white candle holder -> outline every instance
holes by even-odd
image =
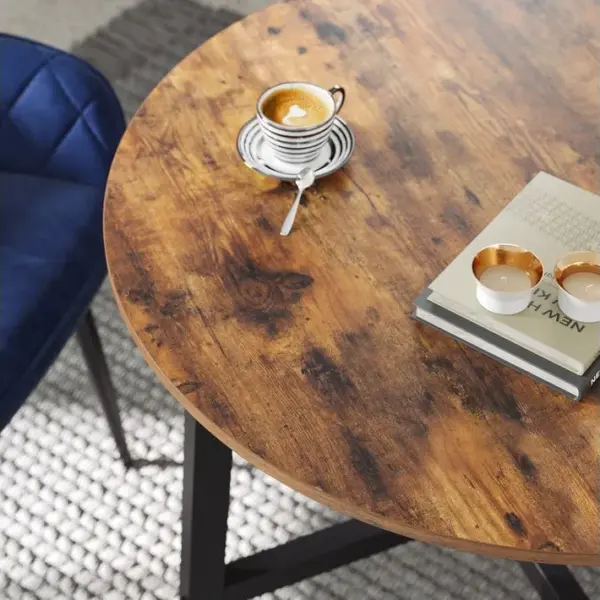
[[[580,251],[569,254],[558,261],[554,270],[554,276],[559,287],[558,301],[561,311],[569,318],[582,323],[600,322],[600,252],[590,251]]]
[[[527,308],[531,300],[533,291],[542,279],[544,271],[542,263],[537,256],[530,251],[514,244],[496,244],[482,249],[474,258],[472,264],[472,270],[476,280],[476,296],[479,303],[487,310],[496,314],[511,315],[519,313]]]

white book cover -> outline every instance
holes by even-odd
[[[537,175],[507,206],[455,259],[430,285],[432,291],[429,300],[470,320],[580,375],[584,373],[600,352],[600,323],[586,324],[573,321],[559,311],[557,297],[557,285],[552,276],[554,266],[558,259],[572,251],[593,249],[600,250],[600,197],[543,172]],[[490,313],[480,306],[476,299],[476,283],[472,271],[472,260],[479,250],[495,243],[511,243],[527,248],[538,256],[544,265],[545,277],[534,293],[534,297],[525,311],[516,315],[506,316]]]

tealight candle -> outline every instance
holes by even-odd
[[[563,281],[563,288],[574,297],[589,301],[600,300],[600,274],[589,272],[578,272],[568,276]]]
[[[588,251],[581,251],[572,253],[558,261],[555,267],[554,275],[559,287],[559,306],[561,310],[567,317],[583,323],[600,321],[600,252]]]
[[[518,246],[510,244],[497,244],[483,249],[475,257],[472,265],[473,273],[476,279],[476,296],[479,303],[486,309],[493,313],[508,315],[519,313],[526,309],[531,299],[533,290],[541,281],[543,274],[543,267],[541,261],[531,252]]]
[[[506,264],[488,267],[481,275],[479,279],[481,284],[492,290],[500,292],[519,292],[531,289],[531,281],[528,273],[518,267]]]

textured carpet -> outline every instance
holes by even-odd
[[[182,468],[183,414],[176,402],[164,391],[132,343],[106,284],[93,305],[121,403],[124,425],[132,453],[148,465],[125,473],[89,381],[78,346],[72,341],[23,408],[0,436],[0,600],[50,600],[174,600],[178,596]],[[532,599],[536,596],[515,564],[413,543],[264,596],[263,599],[334,600],[439,600]],[[189,51],[237,18],[236,14],[208,9],[186,0],[146,0],[73,49],[110,77],[129,116],[164,74]],[[341,516],[287,488],[235,457],[227,548],[228,560],[266,548],[341,520]],[[600,577],[596,569],[576,569],[579,580],[593,598],[600,599]],[[152,465],[167,460],[174,466]]]

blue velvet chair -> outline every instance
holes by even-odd
[[[0,34],[0,430],[8,423],[55,359],[71,335],[76,332],[122,459],[129,467],[131,458],[126,445],[114,391],[89,305],[106,274],[102,232],[103,199],[108,170],[125,125],[123,113],[117,98],[107,80],[90,65],[64,52],[26,39]]]

